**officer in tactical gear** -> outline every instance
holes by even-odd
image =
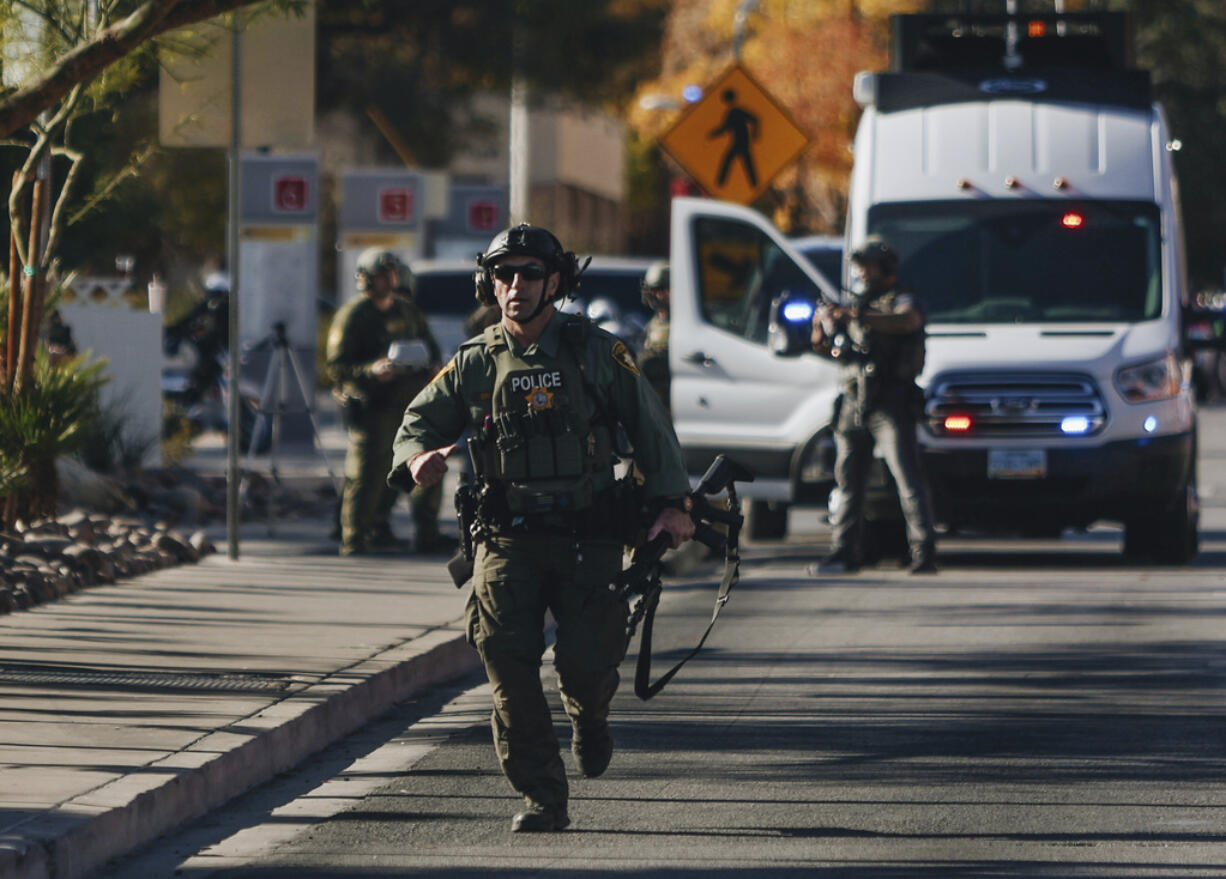
[[[910,573],[935,573],[935,535],[929,492],[921,467],[916,433],[917,403],[923,396],[914,381],[923,369],[925,316],[914,296],[897,289],[898,253],[887,241],[871,235],[849,255],[857,276],[857,301],[850,306],[821,304],[814,315],[812,341],[815,352],[843,364],[843,392],[835,423],[836,456],[835,478],[842,499],[832,516],[833,550],[817,567],[817,573],[854,573],[861,565],[866,480],[875,445],[896,482],[910,545]]]
[[[666,409],[670,409],[670,370],[668,358],[670,307],[670,270],[668,262],[660,261],[652,264],[645,274],[642,286],[642,302],[654,312],[646,327],[643,345],[638,357],[638,365],[644,376],[660,398]]]
[[[604,773],[614,750],[608,715],[626,648],[627,603],[609,587],[622,569],[623,546],[643,527],[649,539],[666,532],[675,547],[692,537],[694,527],[683,501],[689,485],[681,452],[669,419],[623,343],[582,316],[563,313],[555,305],[576,287],[581,270],[577,258],[543,227],[519,225],[498,233],[480,257],[474,278],[478,300],[501,306],[502,320],[468,341],[408,408],[395,443],[390,484],[432,486],[445,476],[448,456],[465,430],[478,484],[479,512],[469,532],[476,538],[467,620],[468,638],[480,653],[494,690],[493,739],[502,770],[526,805],[512,820],[513,832],[558,831],[569,825],[567,778],[540,676],[546,610],[556,619],[555,663],[562,703],[572,726],[572,749],[579,771],[589,779]],[[639,496],[614,477],[614,439],[620,424],[633,444],[633,460],[646,477]]]
[[[334,316],[327,343],[327,362],[345,418],[349,441],[340,511],[340,555],[346,556],[385,551],[405,551],[409,545],[391,532],[390,515],[398,493],[385,484],[393,439],[407,405],[437,370],[441,357],[439,347],[418,307],[397,292],[402,266],[394,252],[372,247],[359,255],[355,276],[360,296],[345,304]],[[452,551],[455,543],[439,533],[438,520],[442,486],[415,490],[409,498],[415,526],[415,551],[426,554]],[[388,356],[394,341],[421,339],[427,347],[430,364],[409,369]]]

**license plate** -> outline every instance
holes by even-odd
[[[1011,450],[989,450],[988,455],[987,474],[989,479],[1036,479],[1045,477],[1047,470],[1046,450]]]

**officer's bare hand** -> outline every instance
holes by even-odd
[[[415,483],[424,487],[429,487],[442,480],[448,469],[446,458],[457,449],[458,443],[454,443],[449,446],[420,453],[410,460],[408,466]]]
[[[374,362],[371,367],[371,374],[377,379],[381,381],[389,381],[396,377],[399,370],[398,364],[389,358],[382,358]]]
[[[694,524],[691,518],[687,513],[672,507],[665,507],[660,513],[648,532],[646,540],[651,541],[662,532],[667,532],[671,537],[671,544],[674,549],[679,547],[685,542],[692,538],[695,530]]]

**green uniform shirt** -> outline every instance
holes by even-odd
[[[408,373],[394,381],[381,382],[372,375],[371,368],[375,362],[387,356],[390,345],[393,341],[420,339],[426,344],[432,363],[441,361],[440,349],[429,328],[424,315],[414,303],[399,295],[394,295],[391,307],[385,311],[379,310],[369,298],[362,296],[347,303],[339,309],[333,319],[327,343],[327,364],[333,381],[348,395],[357,397],[376,407],[396,402],[397,397],[409,397],[400,401],[403,406],[423,382],[422,373]]]
[[[633,459],[644,476],[645,495],[649,499],[683,495],[690,488],[683,457],[670,420],[652,389],[642,378],[631,354],[622,341],[595,326],[589,326],[581,351],[562,337],[566,322],[585,319],[555,311],[537,342],[525,348],[507,334],[506,341],[513,354],[537,366],[548,367],[564,358],[577,358],[589,389],[595,399],[589,404],[612,420],[621,421],[634,447]],[[495,361],[481,335],[465,342],[441,372],[409,405],[394,443],[392,472],[388,480],[398,485],[410,484],[406,462],[419,453],[454,443],[466,429],[481,424],[491,412],[496,375]]]

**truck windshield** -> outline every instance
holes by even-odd
[[[1159,318],[1162,308],[1160,221],[1156,204],[1135,202],[1025,200],[880,204],[869,212],[869,230],[887,238],[901,255],[900,283],[920,295],[931,323],[1134,322]]]

